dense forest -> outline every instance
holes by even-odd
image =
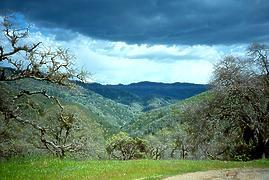
[[[0,158],[4,159],[16,156],[45,155],[51,154],[60,158],[70,157],[80,159],[116,159],[125,160],[145,158],[150,159],[207,159],[230,160],[249,160],[269,157],[269,61],[268,57],[269,49],[267,45],[255,43],[250,45],[243,56],[227,55],[215,65],[213,77],[209,85],[202,85],[183,83],[165,84],[145,82],[127,85],[111,85],[89,84],[85,83],[85,78],[89,74],[84,71],[77,71],[73,61],[74,57],[66,50],[59,47],[46,47],[45,43],[29,41],[29,28],[17,28],[13,17],[5,17],[1,23],[0,60],[2,64],[0,71]]]

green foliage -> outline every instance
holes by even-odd
[[[110,138],[108,139],[107,144],[107,148],[106,148],[108,153],[112,159],[118,159],[127,160],[134,159],[145,158],[147,155],[148,149],[148,145],[147,141],[144,140],[139,138],[133,138],[127,135],[129,134],[122,132],[119,133],[114,135]]]

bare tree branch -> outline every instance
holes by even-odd
[[[21,94],[19,94],[13,98],[16,99],[17,99],[25,95],[35,95],[37,94],[42,95],[49,99],[53,99],[63,111],[64,108],[61,104],[59,100],[59,99],[54,96],[51,96],[47,94],[45,90],[39,91],[30,91],[24,90],[19,93]]]

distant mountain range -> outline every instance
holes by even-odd
[[[77,82],[77,84],[85,88],[101,95],[104,97],[126,105],[134,106],[139,108],[143,111],[147,111],[168,105],[177,101],[185,99],[193,96],[208,90],[209,86],[208,85],[187,83],[163,83],[151,82],[143,81],[145,82],[134,83],[127,85],[120,84],[116,85],[104,85],[97,83],[87,83]]]

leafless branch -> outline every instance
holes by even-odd
[[[39,91],[30,91],[24,90],[19,93],[21,94],[19,94],[13,98],[16,99],[17,99],[25,95],[35,95],[37,94],[42,95],[49,99],[53,99],[63,111],[64,108],[61,104],[59,100],[59,99],[54,96],[51,96],[47,94],[45,90]]]

